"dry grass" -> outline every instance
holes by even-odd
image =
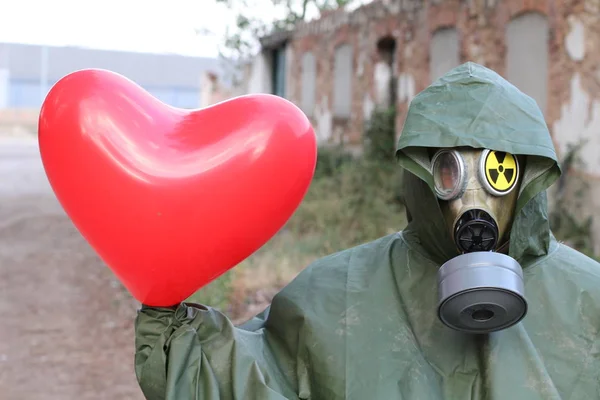
[[[298,241],[290,232],[283,232],[278,235],[256,254],[232,271],[232,278],[230,283],[229,312],[236,323],[243,322],[260,312],[269,304],[275,294],[293,279],[299,272],[313,261],[320,255],[316,247],[312,251],[304,252],[294,245]]]
[[[274,295],[292,280],[300,272],[313,261],[326,254],[324,243],[324,238],[320,235],[306,235],[299,237],[286,229],[279,233],[254,254],[243,262],[222,276],[193,295],[190,300],[212,306],[222,311],[232,318],[235,323],[241,323],[262,311],[271,301]]]

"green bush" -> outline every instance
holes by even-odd
[[[318,151],[317,161],[313,181],[317,181],[322,178],[331,177],[338,173],[338,172],[344,165],[349,164],[356,158],[354,156],[346,151],[341,147],[336,147],[322,146]]]
[[[386,109],[377,109],[372,113],[370,119],[365,123],[364,141],[365,157],[370,160],[379,161],[385,164],[392,164],[395,160],[396,134],[396,108],[393,106]]]
[[[292,233],[299,236],[321,233],[328,237],[329,244],[326,249],[333,251],[367,241],[400,229],[405,225],[405,218],[403,206],[397,199],[397,192],[400,179],[400,168],[358,157],[354,162],[342,165],[334,175],[314,180],[305,199],[287,226]]]
[[[558,240],[562,241],[589,256],[595,257],[592,230],[593,217],[585,215],[583,203],[588,199],[589,183],[573,172],[574,169],[583,169],[584,164],[579,155],[580,150],[586,143],[582,142],[569,147],[560,163],[563,173],[552,193],[552,205],[549,214],[549,219],[552,230]]]

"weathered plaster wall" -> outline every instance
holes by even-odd
[[[389,88],[391,80],[394,79],[393,74],[392,66],[388,63],[384,61],[378,61],[374,66],[374,101],[377,105],[381,105],[383,107],[387,107],[392,105],[392,100]],[[367,112],[365,116],[368,118],[371,112]]]
[[[552,117],[550,121],[557,150],[564,155],[571,145],[583,144],[579,154],[583,163],[581,170],[575,172],[589,184],[585,198],[580,199],[584,205],[581,211],[582,217],[593,216],[593,230],[595,239],[595,251],[600,254],[600,190],[600,54],[598,50],[600,43],[600,0],[590,0],[577,2],[568,2],[561,7],[561,37],[559,51],[555,56],[558,63],[554,77],[560,81],[550,88],[556,91],[555,100],[552,104]],[[558,58],[559,53],[562,57]]]
[[[272,91],[271,70],[271,58],[268,54],[260,53],[253,61],[250,67],[249,78],[247,83],[248,87],[247,89],[248,93],[269,93]],[[288,80],[292,77],[288,75]],[[293,54],[289,55],[293,57]]]
[[[460,64],[460,40],[457,29],[453,27],[439,29],[432,34],[430,60],[429,64],[430,74],[430,79],[434,80],[444,75],[447,71]]]

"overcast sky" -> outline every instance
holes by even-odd
[[[214,0],[14,0],[2,0],[0,8],[0,41],[26,43],[60,45],[71,45],[106,49],[129,50],[145,52],[169,52],[182,54],[206,56],[216,56],[219,39],[224,35],[226,25],[234,23],[234,14]],[[214,32],[214,36],[200,37],[196,34],[196,28],[203,28]],[[256,11],[268,16],[272,12],[271,7],[261,7]]]
[[[5,42],[58,45],[69,45],[107,49],[149,52],[166,52],[182,54],[214,57],[218,55],[219,42],[223,37],[227,26],[233,27],[235,22],[235,13],[213,0],[14,0],[0,0],[0,41]],[[272,20],[277,14],[272,5],[272,0],[251,0],[253,6],[244,12]],[[201,37],[196,32],[197,28],[212,31],[212,35]],[[355,0],[355,4],[366,3],[372,0]]]

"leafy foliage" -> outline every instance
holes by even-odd
[[[235,27],[227,29],[225,42],[221,52],[222,57],[235,62],[242,62],[251,58],[258,48],[258,42],[259,38],[278,31],[291,30],[298,22],[305,21],[311,16],[318,16],[323,11],[335,9],[357,2],[356,0],[235,0],[217,0],[217,2],[226,5],[229,9],[236,10],[236,22]],[[265,15],[253,15],[252,11],[260,7],[271,6],[274,17],[269,18]]]
[[[588,255],[593,256],[593,240],[592,229],[593,217],[584,215],[584,206],[589,190],[589,183],[573,172],[577,169],[582,169],[584,165],[579,155],[580,150],[586,143],[582,142],[569,147],[561,162],[561,167],[563,174],[559,180],[554,191],[554,196],[549,216],[549,220],[553,231],[557,238],[574,248]]]
[[[390,163],[394,162],[395,158],[396,124],[396,109],[394,105],[386,109],[375,109],[370,118],[366,124],[364,137],[365,143],[365,149],[367,158],[384,161]]]

